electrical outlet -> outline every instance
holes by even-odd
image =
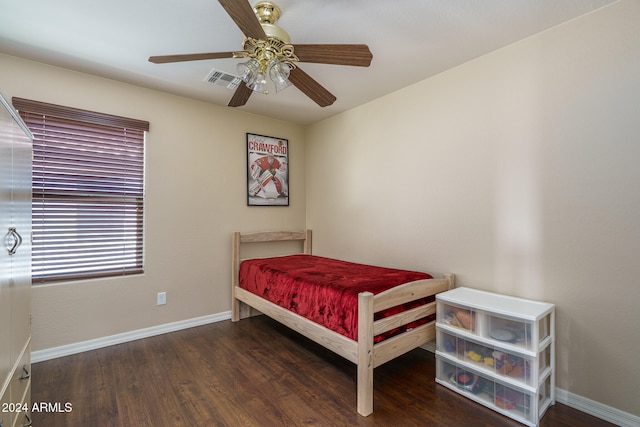
[[[157,295],[157,305],[165,305],[166,303],[167,293],[165,292],[159,292]]]

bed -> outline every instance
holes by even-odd
[[[255,314],[263,313],[357,365],[357,412],[365,417],[373,413],[373,369],[435,338],[435,294],[454,288],[454,274],[448,274],[438,280],[424,273],[370,266],[311,255],[311,231],[234,233],[232,244],[232,322]],[[303,249],[299,254],[283,255],[242,260],[240,254],[241,245],[287,241],[300,241]],[[358,282],[357,293],[349,286],[334,293],[321,287],[345,277],[345,272],[369,271],[375,284],[368,292],[366,279],[359,275],[346,278],[347,283]],[[311,299],[287,301],[282,295],[299,299],[298,294],[309,287],[313,289]],[[322,303],[322,309],[313,309],[318,293],[333,299]],[[321,317],[327,313],[341,321],[327,323]],[[286,283],[285,288],[277,288],[276,281]],[[314,283],[314,277],[321,277],[320,284]],[[297,285],[295,293],[287,289]],[[380,283],[388,280],[392,285]],[[266,284],[261,289],[259,282]],[[310,313],[304,312],[303,305]]]

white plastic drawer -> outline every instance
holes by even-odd
[[[525,321],[518,319],[504,317],[488,314],[487,317],[486,330],[481,334],[485,337],[507,344],[509,344],[529,350],[535,349],[537,345],[535,326],[533,322]]]
[[[537,402],[534,393],[521,390],[516,387],[511,387],[489,377],[447,361],[437,356],[436,361],[436,378],[438,382],[486,406],[511,417],[531,425],[535,425],[538,419]]]
[[[498,347],[468,339],[463,338],[438,329],[437,336],[437,351],[472,365],[481,372],[502,377],[510,381],[517,382],[527,386],[536,387],[538,382],[535,376],[535,364],[543,362],[541,357],[540,362],[536,361],[534,356],[506,351]],[[541,372],[549,366],[541,366]],[[548,357],[544,363],[549,363]]]

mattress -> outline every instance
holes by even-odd
[[[405,283],[433,277],[427,273],[373,266],[306,254],[298,254],[285,256],[245,260],[240,264],[239,279],[239,286],[244,289],[282,307],[356,341],[358,332],[357,325],[358,318],[357,309],[358,294],[366,291],[376,294]],[[388,309],[376,314],[376,319],[388,316],[433,300],[431,297]],[[432,320],[433,316],[409,324],[403,329],[412,328]],[[376,342],[403,331],[398,329],[375,338]]]

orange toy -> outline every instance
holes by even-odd
[[[471,330],[475,330],[475,319],[474,315],[470,313],[470,311],[462,309],[455,308],[453,311],[456,318],[461,325],[466,329]]]

